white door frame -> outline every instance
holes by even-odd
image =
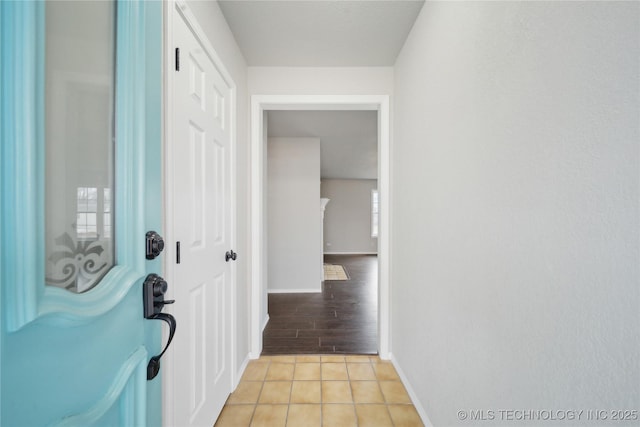
[[[263,188],[264,173],[263,112],[271,110],[369,110],[378,111],[378,186],[380,201],[380,209],[378,247],[378,281],[379,285],[378,300],[378,350],[381,358],[390,360],[390,260],[390,119],[389,96],[385,95],[253,95],[251,99],[251,181],[250,186],[251,208],[250,216],[251,224],[251,317],[250,322],[251,342],[251,358],[259,358],[262,348],[262,335],[265,319],[260,318],[261,308],[266,313],[267,301],[264,300],[266,257],[264,242],[266,233],[264,218],[265,210]]]
[[[228,172],[231,180],[231,215],[229,227],[231,228],[231,247],[236,247],[237,237],[236,221],[237,209],[236,163],[237,125],[237,86],[186,2],[182,0],[165,0],[164,4],[163,17],[164,21],[163,96],[163,164],[164,168],[163,173],[163,225],[166,243],[164,258],[164,276],[169,284],[167,299],[173,298],[173,288],[180,285],[174,281],[176,252],[174,244],[175,238],[173,231],[173,181],[174,171],[172,158],[173,148],[173,102],[175,54],[173,39],[173,19],[184,19],[204,48],[205,52],[230,88],[231,164]],[[179,368],[175,366],[175,359],[171,345],[163,357],[162,370],[162,394],[163,426],[176,426],[174,407],[174,375],[181,375]],[[231,343],[229,366],[231,370],[230,393],[239,381],[237,358],[236,326],[237,282],[236,265],[232,262],[231,283],[231,307],[229,307]],[[180,329],[180,319],[178,318],[177,334],[188,332]],[[165,307],[165,311],[171,312],[171,305]],[[164,343],[168,338],[164,336]]]

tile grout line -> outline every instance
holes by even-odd
[[[349,391],[351,395],[351,399],[353,407],[353,410],[355,418],[356,426],[359,426],[359,423],[358,416],[356,408],[355,400],[353,396],[352,389],[351,380],[351,376],[348,367],[347,361],[347,357],[345,355],[345,369],[347,373]]]
[[[295,374],[296,363],[296,359],[294,357],[294,370],[292,374],[290,389],[289,395],[287,408],[285,416],[285,427],[287,426],[288,421],[288,417],[291,404],[291,400],[293,387],[293,378]]]
[[[380,383],[380,381],[378,377],[377,372],[374,368],[372,362],[372,369],[374,373],[376,380],[376,384],[383,398],[385,409],[386,409],[392,424],[395,427],[395,422],[393,418],[389,409],[389,402],[387,402],[387,399],[382,390]]]
[[[319,357],[320,366],[319,364],[319,369],[320,391],[320,427],[323,427],[324,420],[323,419],[324,407],[323,396],[323,392],[322,371],[322,360],[321,356],[317,356]]]
[[[250,427],[252,423],[256,413],[258,404],[259,404],[260,397],[264,388],[264,386],[267,374],[271,364],[271,360],[267,360],[267,368],[264,375],[258,396],[258,397],[254,405],[253,411],[251,417],[249,421],[249,426],[247,427]]]

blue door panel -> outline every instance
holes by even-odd
[[[152,229],[162,233],[161,201],[162,3],[158,1],[130,0],[118,2],[117,15],[118,29],[116,87],[116,214],[116,266],[98,286],[81,295],[44,286],[44,213],[43,50],[44,1],[4,1],[0,2],[0,138],[0,210],[0,425],[13,427],[58,425],[79,426],[161,426],[161,375],[147,382],[146,367],[149,358],[161,351],[161,322],[143,319],[142,282],[147,273],[162,273],[162,257],[152,261],[145,260],[144,233]]]
[[[32,322],[16,333],[8,334],[3,345],[3,380],[7,387],[3,391],[3,425],[15,426],[24,425],[46,425],[52,421],[86,410],[102,399],[104,394],[116,377],[121,367],[138,347],[142,346],[144,335],[140,297],[140,288],[134,286],[126,297],[113,310],[93,321],[77,327],[65,328],[49,324],[48,319]]]

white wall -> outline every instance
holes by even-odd
[[[231,75],[236,85],[236,121],[237,125],[236,142],[236,175],[237,197],[236,220],[237,241],[235,250],[238,254],[237,265],[236,338],[237,346],[235,366],[240,367],[249,353],[249,343],[250,297],[249,268],[250,264],[249,253],[250,241],[248,212],[249,198],[249,115],[247,81],[247,69],[246,62],[216,1],[207,2],[194,0],[187,0],[188,4],[218,55]]]
[[[514,409],[582,410],[640,409],[640,345],[638,331],[640,320],[639,206],[640,28],[638,3],[598,2],[426,2],[398,59],[395,72],[395,121],[392,187],[394,204],[392,222],[392,350],[434,426],[477,425],[478,421],[459,421],[456,411]],[[514,421],[499,425],[595,425],[584,416],[571,422]]]
[[[321,292],[321,280],[318,273],[319,267],[321,241],[320,202],[320,140],[316,138],[269,138],[267,146],[267,181],[267,246],[268,292]]]
[[[355,94],[370,95],[390,95],[393,91],[393,67],[248,67],[248,77],[249,93],[265,95],[275,94],[280,95],[351,95]]]
[[[324,221],[324,253],[377,253],[377,238],[371,238],[371,193],[373,189],[377,189],[377,180],[351,179],[321,179],[321,197],[329,198],[330,200],[326,207]]]

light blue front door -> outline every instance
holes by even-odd
[[[149,273],[161,273],[161,258],[145,259],[145,232],[161,231],[161,88],[162,4],[158,1],[128,0],[106,5],[105,13],[86,10],[90,2],[52,5],[58,2],[0,0],[0,138],[1,219],[0,236],[0,366],[0,424],[7,427],[61,425],[161,426],[161,375],[147,381],[147,364],[161,349],[161,321],[144,319],[142,282]],[[93,58],[92,44],[105,34],[113,34],[113,53]],[[54,38],[49,31],[55,24],[59,27]],[[112,68],[112,77],[100,70]]]

